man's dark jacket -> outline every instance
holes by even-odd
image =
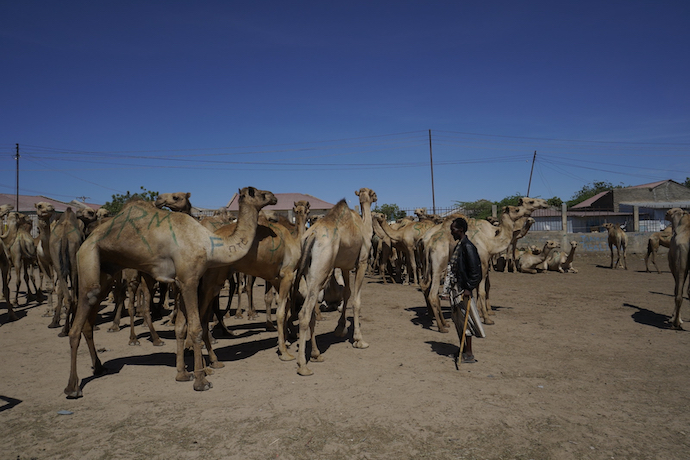
[[[458,242],[451,258],[450,263],[457,281],[459,289],[473,290],[478,286],[482,278],[481,261],[476,248],[472,242],[466,236]]]

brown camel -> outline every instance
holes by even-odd
[[[226,237],[215,235],[189,215],[161,210],[141,200],[130,202],[107,223],[96,228],[77,253],[80,285],[77,314],[69,334],[71,351],[70,377],[65,392],[70,399],[82,396],[76,369],[79,343],[83,333],[89,349],[95,374],[103,373],[104,369],[97,355],[93,338],[93,330],[100,303],[110,288],[113,276],[124,268],[133,268],[147,273],[159,282],[176,283],[183,299],[181,310],[183,314],[175,320],[177,381],[188,381],[194,379],[194,389],[199,391],[208,390],[212,386],[206,379],[201,347],[202,335],[198,295],[199,282],[208,269],[229,265],[246,256],[256,233],[259,210],[268,204],[274,204],[278,201],[271,192],[246,187],[239,191],[239,219],[234,232]],[[192,339],[194,356],[194,370],[192,375],[185,369],[184,356],[185,340],[188,335]],[[205,343],[211,356],[211,343]],[[217,362],[214,354],[211,359]]]
[[[527,233],[522,231],[525,225],[525,221],[531,216],[532,212],[538,209],[546,209],[549,207],[547,201],[539,198],[521,197],[518,202],[518,206],[523,207],[526,211],[525,217],[515,223],[515,233],[507,250],[507,266],[509,272],[513,272],[516,260],[517,260],[517,241]]]
[[[54,311],[54,307],[52,295],[55,289],[55,283],[53,277],[53,273],[52,262],[50,254],[50,224],[55,212],[53,204],[42,201],[34,204],[37,214],[37,225],[39,234],[34,240],[36,247],[36,251],[39,270],[39,300],[43,297],[41,290],[44,285],[44,277],[47,281],[48,285],[48,291],[47,295],[48,303],[48,308],[44,315],[45,317],[53,316]]]
[[[76,300],[78,289],[77,252],[83,240],[82,227],[75,213],[68,207],[51,231],[49,244],[51,257],[57,277],[57,302],[49,328],[60,328],[60,319],[63,308],[66,310],[67,314],[64,326],[58,336],[62,337],[68,334],[76,307]]]
[[[191,193],[187,192],[176,192],[174,193],[167,193],[159,194],[156,199],[155,204],[156,207],[161,209],[166,207],[175,212],[180,212],[191,215],[192,206],[189,200]]]
[[[398,243],[406,260],[408,274],[405,284],[419,284],[417,268],[418,265],[417,261],[418,257],[415,250],[417,244],[426,232],[428,230],[436,224],[432,219],[426,219],[418,222],[414,221],[408,222],[397,229],[393,229],[384,218],[379,217],[377,219],[380,226],[393,243]]]
[[[668,226],[663,230],[652,234],[648,240],[647,251],[645,258],[645,262],[646,272],[650,272],[648,264],[651,254],[651,260],[660,275],[661,271],[656,264],[656,255],[659,248],[661,246],[668,248],[670,244],[670,240],[672,236],[672,226]]]
[[[619,224],[609,223],[604,223],[603,227],[607,229],[608,233],[608,244],[611,254],[611,263],[610,268],[613,269],[623,266],[626,271],[627,269],[626,251],[627,245],[627,235],[620,226]],[[613,246],[615,246],[617,251],[617,259],[614,266],[614,261]],[[621,250],[623,255],[623,264],[620,263],[621,257]]]
[[[670,241],[668,259],[669,263],[669,267],[673,275],[675,283],[674,290],[674,311],[671,320],[672,329],[682,329],[682,321],[680,311],[683,301],[683,292],[689,269],[688,261],[690,249],[690,214],[679,208],[672,208],[666,212],[666,219],[671,222],[672,230],[672,236]],[[690,287],[688,293],[690,296]]]
[[[1,237],[5,245],[5,252],[11,266],[14,267],[15,283],[16,288],[12,302],[14,306],[18,306],[18,297],[22,276],[27,290],[26,297],[27,302],[37,298],[38,289],[33,270],[33,266],[36,262],[36,246],[33,238],[29,233],[32,223],[25,215],[15,212],[10,212],[7,217],[7,222],[8,228],[6,234]],[[34,292],[30,291],[33,284]]]
[[[376,256],[372,262],[372,268],[379,271],[378,272],[385,284],[389,283],[386,274],[388,271],[393,282],[395,282],[393,270],[392,258],[393,244],[391,239],[381,227],[379,221],[385,219],[385,214],[372,212],[372,221],[374,234],[377,239],[375,248],[372,242],[372,249],[376,249]]]
[[[550,240],[545,243],[541,252],[537,255],[526,252],[519,257],[516,263],[517,272],[535,274],[539,271],[543,271],[544,270],[543,266],[550,254],[553,250],[560,247],[560,243]]]
[[[477,289],[477,305],[485,325],[495,323],[489,317],[491,310],[488,296],[490,288],[489,267],[491,256],[507,249],[513,237],[516,223],[528,211],[523,207],[506,206],[503,211],[500,218],[500,225],[496,227],[486,220],[466,219],[468,223],[468,230],[466,235],[477,248],[482,264],[482,280]],[[438,297],[442,276],[446,269],[449,258],[456,244],[450,233],[450,225],[455,218],[464,216],[457,214],[447,217],[443,224],[429,230],[423,238],[425,278],[422,286],[428,309],[434,316],[440,332],[448,333],[448,324],[442,314]],[[524,225],[532,225],[529,217]]]
[[[564,251],[553,251],[544,263],[541,268],[545,270],[553,271],[557,271],[561,273],[578,273],[578,270],[573,267],[574,254],[578,245],[577,241],[570,241],[571,250],[566,254]]]
[[[335,268],[342,269],[344,282],[343,303],[341,314],[335,334],[340,337],[347,335],[346,324],[346,313],[351,294],[353,298],[354,317],[353,348],[366,348],[370,346],[363,340],[360,325],[361,291],[367,266],[373,232],[371,212],[371,206],[377,199],[375,192],[367,188],[362,188],[354,193],[359,196],[361,216],[349,208],[344,198],[305,232],[302,239],[302,251],[295,285],[299,286],[299,280],[304,276],[306,281],[306,291],[305,300],[299,315],[298,366],[298,374],[305,376],[313,373],[307,366],[306,355],[306,342],[309,338],[312,344],[311,355],[312,360],[317,362],[324,361],[316,343],[314,330],[316,319],[314,312],[321,291],[325,286]],[[354,290],[351,290],[350,270],[355,270]]]
[[[9,251],[4,242],[4,240],[10,235],[4,234],[0,230],[0,273],[2,277],[2,289],[3,297],[7,305],[8,311],[8,321],[15,321],[18,319],[11,305],[9,282],[11,266],[9,259]],[[0,205],[0,222],[8,213],[14,209],[14,206],[9,204]]]

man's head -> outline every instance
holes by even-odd
[[[467,231],[468,227],[467,221],[463,218],[456,218],[451,224],[451,228],[450,226],[451,233],[455,240],[461,240],[465,235]]]

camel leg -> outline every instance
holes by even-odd
[[[128,345],[133,346],[137,346],[141,344],[137,337],[135,331],[135,319],[137,295],[138,290],[139,286],[139,275],[137,275],[136,279],[128,283],[128,290],[127,288],[129,302],[128,309],[129,309],[130,325],[130,336],[129,340]]]
[[[363,340],[360,326],[361,304],[361,291],[364,279],[364,271],[365,265],[361,262],[355,274],[355,280],[353,305],[354,317],[353,346],[355,348],[364,349],[369,347],[369,344]],[[412,273],[416,274],[416,265]],[[343,306],[343,312],[345,309],[344,304]]]
[[[291,273],[285,274],[281,280],[278,290],[279,295],[278,304],[276,311],[276,320],[278,335],[278,347],[280,360],[285,361],[295,360],[295,357],[287,351],[286,338],[288,332],[287,327],[287,314],[288,294],[294,279],[294,274],[292,271]]]
[[[164,345],[153,325],[153,321],[151,309],[153,302],[152,295],[155,282],[154,278],[145,277],[144,281],[141,285],[141,288],[143,297],[141,306],[142,306],[144,322],[149,329],[152,342],[154,346],[160,346]]]
[[[622,249],[623,257],[623,266],[626,271],[628,269],[627,264],[627,259],[626,252],[627,254],[627,249],[626,245],[623,245]]]
[[[613,262],[614,258],[613,247],[612,243],[609,242],[608,244],[610,251],[611,259],[610,268],[612,269],[614,268],[614,264]]]
[[[248,299],[247,318],[250,320],[254,320],[258,316],[254,307],[253,300],[253,289],[255,282],[255,276],[246,275],[246,281],[245,285]]]
[[[429,312],[429,313],[433,315],[440,333],[449,333],[448,325],[443,315],[439,296],[440,280],[443,273],[434,273],[433,275],[431,284],[425,292],[425,298]],[[431,264],[431,261],[426,262]]]
[[[3,293],[3,297],[7,305],[8,313],[8,321],[12,322],[18,320],[18,318],[12,307],[10,295],[9,278],[9,268],[3,267],[1,271],[2,277]]]
[[[50,317],[53,315],[55,306],[53,300],[53,294],[55,290],[55,282],[53,276],[53,272],[52,268],[49,264],[45,269],[44,277],[47,281],[47,291],[46,295],[48,303],[46,311],[43,316],[46,317]],[[43,280],[41,283],[43,284]]]
[[[186,370],[186,367],[184,361],[184,353],[187,334],[187,323],[186,319],[187,315],[183,302],[183,301],[177,303],[177,311],[178,313],[175,321],[176,351],[176,372],[177,372],[175,380],[179,382],[184,382],[194,380],[194,375]]]
[[[674,277],[675,284],[674,289],[674,311],[671,319],[672,329],[682,329],[682,324],[683,322],[680,315],[680,311],[682,304],[684,287],[689,271],[688,262],[689,254],[684,251],[679,251],[678,260],[672,257],[669,258],[669,265]],[[689,296],[690,294],[690,285],[689,287]]]
[[[343,301],[341,313],[339,319],[338,324],[335,330],[335,335],[339,337],[345,337],[347,334],[346,318],[347,310],[352,291],[350,285],[351,287],[350,273],[344,270],[343,277],[344,284],[343,291]]]
[[[63,277],[58,277],[57,288],[57,302],[56,307],[54,311],[53,318],[51,322],[48,326],[48,328],[59,328],[61,315],[64,307],[65,299],[65,294],[68,288],[66,282],[61,278]]]
[[[264,298],[266,309],[266,331],[276,331],[276,327],[274,325],[272,321],[272,309],[274,298],[275,298],[274,291],[271,285],[268,281],[265,281],[265,293]]]
[[[119,279],[113,284],[113,296],[115,304],[115,315],[112,323],[106,332],[118,332],[120,329],[120,324],[122,312],[124,305],[126,295],[121,276],[120,272]]]
[[[318,291],[313,286],[308,293],[299,315],[299,325],[298,354],[297,360],[298,368],[298,374],[304,376],[312,375],[314,373],[307,367],[306,360],[306,346],[307,336],[311,339],[314,334],[315,326],[315,320],[314,311],[318,298]],[[316,347],[315,341],[312,339],[312,356]]]
[[[193,345],[194,359],[194,384],[193,386],[196,391],[205,391],[213,387],[210,381],[206,380],[204,360],[201,347],[203,331],[201,326],[200,311],[198,305],[198,293],[199,279],[193,279],[182,282],[180,280],[180,289],[186,313],[187,331],[187,336],[190,338]],[[181,346],[178,343],[178,352]],[[184,339],[183,342],[182,348],[184,348]]]

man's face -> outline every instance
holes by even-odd
[[[450,227],[451,233],[455,240],[460,240],[464,237],[465,233],[464,231],[458,228],[453,225]]]

